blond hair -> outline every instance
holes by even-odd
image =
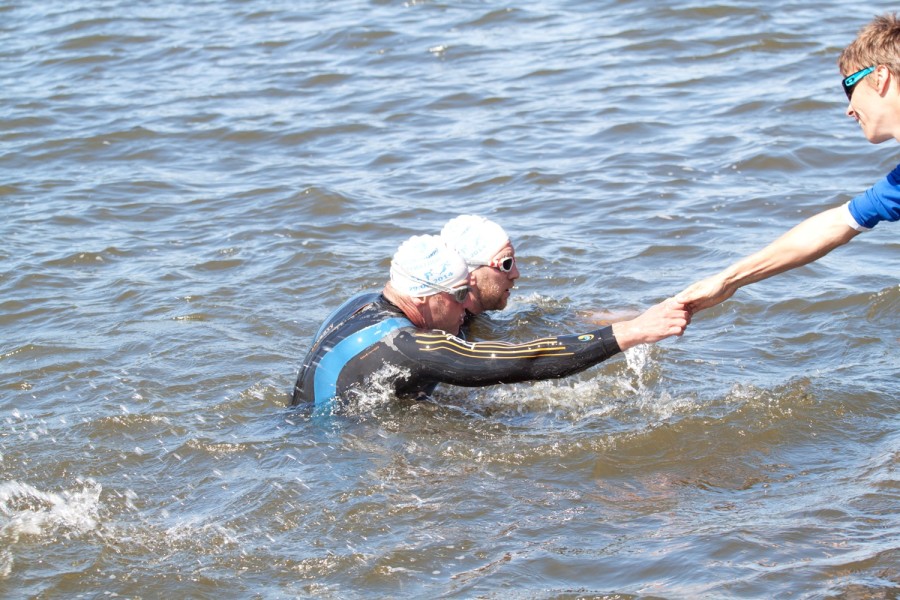
[[[877,65],[885,65],[895,77],[900,77],[900,20],[895,13],[887,13],[876,17],[859,31],[857,36],[843,51],[838,60],[838,65],[841,72],[845,76],[867,67]]]

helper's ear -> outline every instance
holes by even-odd
[[[888,91],[893,78],[893,76],[889,68],[884,65],[877,65],[875,72],[876,89],[879,95],[885,96]]]

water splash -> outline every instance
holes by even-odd
[[[628,349],[624,353],[627,366],[638,378],[639,387],[643,387],[641,384],[641,378],[651,358],[651,346],[646,344],[641,344]]]
[[[100,503],[101,484],[89,479],[81,482],[82,488],[55,493],[43,491],[29,484],[16,481],[8,481],[0,484],[0,545],[3,549],[0,553],[0,577],[6,577],[11,573],[14,561],[13,546],[21,541],[23,537],[49,538],[59,533],[67,538],[97,529]]]
[[[329,412],[339,412],[343,414],[361,416],[369,415],[396,402],[393,386],[393,381],[409,378],[410,370],[395,365],[387,364],[367,378],[365,384],[362,388],[348,390],[344,399],[340,401],[335,401],[334,406]]]

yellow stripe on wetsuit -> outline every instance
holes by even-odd
[[[462,356],[474,358],[503,359],[519,359],[536,358],[550,356],[571,356],[575,354],[555,338],[544,338],[532,341],[526,344],[514,344],[503,342],[483,342],[467,343],[453,336],[429,334],[418,334],[416,338],[416,343],[423,347],[423,351],[434,352],[443,350]]]

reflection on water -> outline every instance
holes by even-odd
[[[507,310],[475,323],[474,337],[522,341],[634,314],[760,246],[800,220],[861,191],[896,165],[896,146],[867,144],[844,111],[835,59],[860,25],[891,6],[797,5],[532,2],[493,8],[476,3],[359,1],[311,6],[251,2],[130,6],[109,2],[0,5],[5,109],[0,116],[0,308],[0,596],[351,597],[895,597],[900,589],[896,487],[899,270],[895,226],[883,225],[814,264],[742,290],[731,301],[698,315],[683,338],[633,350],[564,380],[474,389],[440,387],[429,402],[398,403],[373,390],[349,416],[312,416],[286,407],[298,367],[320,322],[346,297],[382,286],[394,248],[412,233],[435,232],[456,213],[481,213],[498,220],[513,237],[522,274]]]

